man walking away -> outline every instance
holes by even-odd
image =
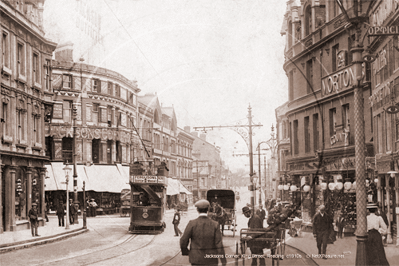
[[[64,226],[64,217],[65,213],[64,209],[64,205],[61,200],[60,202],[59,200],[59,203],[57,207],[56,214],[58,218],[59,227],[60,226]]]
[[[74,216],[76,211],[74,206],[73,201],[74,200],[70,199],[69,208],[69,216],[70,224],[73,225],[74,223],[75,218]]]
[[[175,236],[180,236],[182,233],[178,227],[178,226],[180,222],[181,214],[180,216],[180,211],[177,209],[176,208],[173,220],[173,222],[172,222],[174,226]]]
[[[315,236],[317,243],[318,253],[320,256],[321,254],[323,259],[327,259],[326,254],[326,250],[329,237],[330,234],[332,229],[332,220],[329,215],[325,212],[325,206],[320,204],[319,211],[314,217],[313,222],[313,230],[314,238]]]
[[[248,206],[244,206],[246,207],[243,207],[242,211],[245,216],[245,217],[249,218],[248,223],[248,228],[253,229],[262,229],[263,227],[263,222],[261,218],[256,214],[251,217],[251,210]],[[251,254],[256,255],[263,255],[263,248],[258,246],[257,242],[253,242],[249,241],[248,246],[250,247],[251,253]],[[259,265],[262,266],[266,265],[265,260],[265,258],[260,256],[259,258],[255,257],[252,258],[252,262],[251,265],[254,266],[258,265],[258,258],[259,260]]]
[[[210,219],[207,215],[208,209],[210,205],[209,201],[205,200],[199,200],[195,205],[199,214],[198,219],[190,220],[184,231],[183,235],[180,240],[180,245],[183,256],[189,256],[190,265],[218,265],[218,258],[220,258],[222,265],[226,265],[226,260],[223,245],[222,236],[217,222]],[[190,249],[187,248],[190,242]]]
[[[31,232],[33,237],[36,236],[41,236],[39,235],[38,234],[38,217],[37,204],[33,202],[32,207],[29,211],[28,215],[30,220],[31,226]]]

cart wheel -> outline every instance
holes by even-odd
[[[235,237],[236,227],[237,225],[236,220],[236,216],[234,216],[233,225],[233,237]]]
[[[276,245],[271,251],[271,255],[278,255],[278,251],[279,243],[277,239],[277,243]],[[279,263],[280,261],[278,257],[277,258],[273,257],[272,258],[272,266],[277,265],[275,266],[279,266]]]

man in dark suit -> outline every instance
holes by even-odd
[[[332,220],[330,216],[325,212],[325,206],[320,204],[319,211],[314,217],[313,222],[313,230],[314,238],[315,236],[317,242],[318,254],[322,255],[322,259],[327,259],[326,254],[326,249],[328,241],[328,239],[332,229]]]
[[[243,207],[242,211],[245,216],[245,217],[249,218],[248,223],[248,228],[253,229],[262,229],[263,227],[263,220],[256,214],[254,214],[251,218],[251,210],[248,206],[244,206],[246,207]],[[253,255],[264,255],[263,253],[263,249],[258,243],[253,241],[249,241],[248,243],[248,247],[250,247],[251,252]],[[266,265],[265,260],[265,258],[261,256],[257,257],[255,256],[252,259],[252,263],[250,264],[254,266],[258,265],[258,258],[259,260],[259,265],[261,266]],[[253,235],[252,238],[260,237],[260,235]]]
[[[183,257],[189,255],[189,260],[192,265],[218,265],[218,258],[220,258],[222,265],[226,265],[226,260],[223,245],[221,233],[217,222],[214,221],[207,217],[208,209],[210,205],[207,200],[199,200],[195,205],[199,214],[198,219],[190,220],[180,240],[180,245]],[[187,247],[191,239],[190,249]]]

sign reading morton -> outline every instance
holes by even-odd
[[[339,93],[348,89],[352,88],[353,85],[355,85],[355,73],[354,66],[352,65],[348,67],[337,72],[322,79],[322,97],[326,97],[334,93]]]

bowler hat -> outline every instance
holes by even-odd
[[[37,204],[36,203],[32,203],[32,206],[37,206]]]
[[[209,208],[210,204],[208,200],[202,199],[200,200],[195,203],[195,207],[199,209],[204,209]]]

